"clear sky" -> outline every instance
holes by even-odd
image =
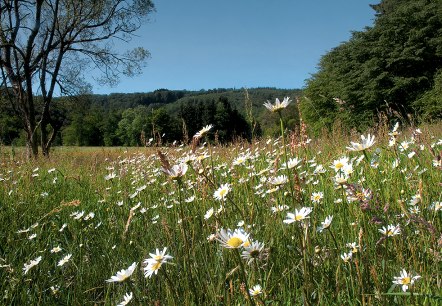
[[[106,94],[113,92],[148,92],[159,88],[197,90],[201,89],[255,87],[302,88],[310,75],[316,71],[320,57],[338,44],[349,39],[352,31],[358,31],[373,24],[374,12],[368,5],[380,2],[376,0],[239,0],[153,0],[157,11],[150,15],[150,19],[137,33],[138,37],[131,42],[131,46],[143,46],[151,52],[151,57],[148,61],[142,75],[132,78],[122,78],[120,83],[112,88],[93,84],[94,93]]]

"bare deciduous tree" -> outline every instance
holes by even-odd
[[[116,83],[121,73],[130,76],[140,72],[143,64],[150,55],[148,51],[140,47],[123,53],[114,46],[115,40],[130,41],[143,22],[154,9],[153,3],[147,0],[0,0],[0,49],[1,85],[15,112],[22,120],[30,155],[37,156],[41,145],[42,154],[47,156],[52,143],[62,124],[52,119],[50,109],[54,95],[78,92],[85,85],[84,72],[97,68],[100,72],[100,82]]]

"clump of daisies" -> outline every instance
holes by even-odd
[[[285,175],[281,175],[279,176],[273,177],[269,179],[269,182],[271,185],[278,186],[282,185],[288,182],[288,177]]]
[[[132,299],[133,298],[133,294],[131,291],[130,293],[126,293],[123,298],[123,301],[116,305],[119,306],[124,306],[128,304]]]
[[[25,263],[23,269],[24,274],[26,274],[28,273],[30,269],[39,264],[42,258],[42,256],[40,256],[36,258],[35,259],[30,261],[29,263]]]
[[[372,135],[368,134],[367,137],[363,135],[361,135],[361,142],[350,142],[350,146],[347,147],[348,150],[356,152],[360,151],[364,151],[373,146],[375,142],[375,138],[374,135]]]
[[[195,140],[196,139],[200,139],[201,138],[210,131],[213,127],[213,125],[211,124],[209,125],[207,125],[204,127],[193,136]]]
[[[262,288],[259,284],[257,285],[256,285],[249,289],[249,292],[252,297],[254,297],[262,294],[263,293]]]
[[[312,208],[310,207],[303,207],[300,209],[295,209],[295,213],[287,213],[287,219],[283,220],[284,223],[289,224],[295,222],[302,221],[308,218],[309,218],[309,214],[312,212]]]
[[[242,252],[241,256],[249,265],[253,263],[254,262],[265,260],[268,258],[268,249],[265,249],[265,244],[257,241],[253,241],[249,244],[245,243],[244,249]]]
[[[167,176],[173,180],[177,180],[186,174],[186,173],[188,169],[188,165],[186,163],[182,163],[172,166],[171,168],[167,168],[163,167],[161,169]]]
[[[402,287],[403,292],[405,292],[407,291],[409,286],[413,285],[415,281],[421,277],[422,276],[417,275],[413,276],[410,272],[410,274],[404,269],[402,269],[402,270],[399,277],[394,277],[393,283],[399,285],[403,286]]]
[[[351,252],[347,252],[349,253],[345,253],[341,254],[341,258],[344,262],[345,263],[349,263],[351,261],[353,253]]]
[[[222,246],[226,248],[233,249],[239,248],[243,246],[247,243],[249,243],[249,234],[244,231],[243,229],[239,228],[234,231],[233,231],[229,229],[221,229],[218,234],[217,239],[221,244]]]
[[[224,201],[226,198],[228,193],[230,192],[231,188],[229,183],[225,183],[227,184],[222,184],[214,193],[214,198],[217,200]]]
[[[161,252],[157,247],[155,253],[149,253],[150,257],[150,258],[145,259],[143,263],[147,266],[144,267],[144,273],[145,277],[149,277],[149,278],[154,274],[156,275],[163,264],[168,262],[169,260],[173,258],[173,257],[167,254],[166,255],[167,249],[165,246]]]
[[[126,269],[123,269],[119,271],[118,271],[116,275],[111,277],[110,279],[106,280],[106,282],[122,282],[129,278],[133,273],[137,265],[137,263],[135,262]]]
[[[326,229],[329,229],[332,221],[333,220],[333,216],[332,215],[328,215],[330,216],[327,216],[323,222],[321,222],[321,226],[318,227],[317,231],[320,232],[321,232]]]
[[[286,108],[292,101],[289,97],[285,97],[282,102],[277,98],[276,97],[275,104],[273,104],[269,101],[263,104],[269,111],[274,112],[280,112],[281,110]]]
[[[379,233],[380,232],[387,237],[392,237],[401,233],[400,226],[398,225],[388,225],[386,228],[385,226],[380,229],[379,228]]]
[[[60,267],[67,263],[71,259],[72,255],[73,254],[68,254],[62,258],[58,263],[57,266],[61,266]]]

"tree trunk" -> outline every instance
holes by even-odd
[[[26,138],[27,146],[27,150],[28,158],[37,158],[39,152],[38,147],[38,143],[36,135],[33,131],[29,131],[29,129],[26,129],[26,134],[27,140]]]
[[[41,133],[40,144],[42,149],[42,153],[44,157],[49,157],[50,151],[51,146],[62,126],[63,122],[55,120],[51,117],[49,110],[49,106],[52,96],[50,100],[46,101],[40,122],[40,129]]]
[[[40,125],[41,135],[41,147],[43,156],[48,157],[49,155],[49,153],[50,145],[47,144],[48,140],[48,135],[46,127],[47,127],[47,122],[43,122],[43,118]]]

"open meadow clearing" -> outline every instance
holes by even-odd
[[[2,148],[0,175],[0,265],[2,305],[232,305],[441,305],[442,192],[442,135],[440,125],[403,129],[397,125],[372,135],[332,136],[315,139],[301,137],[269,138],[227,146],[218,146],[204,142],[210,127],[202,129],[192,145],[164,148],[55,148],[49,160],[25,161],[18,152],[13,159],[10,148]]]

